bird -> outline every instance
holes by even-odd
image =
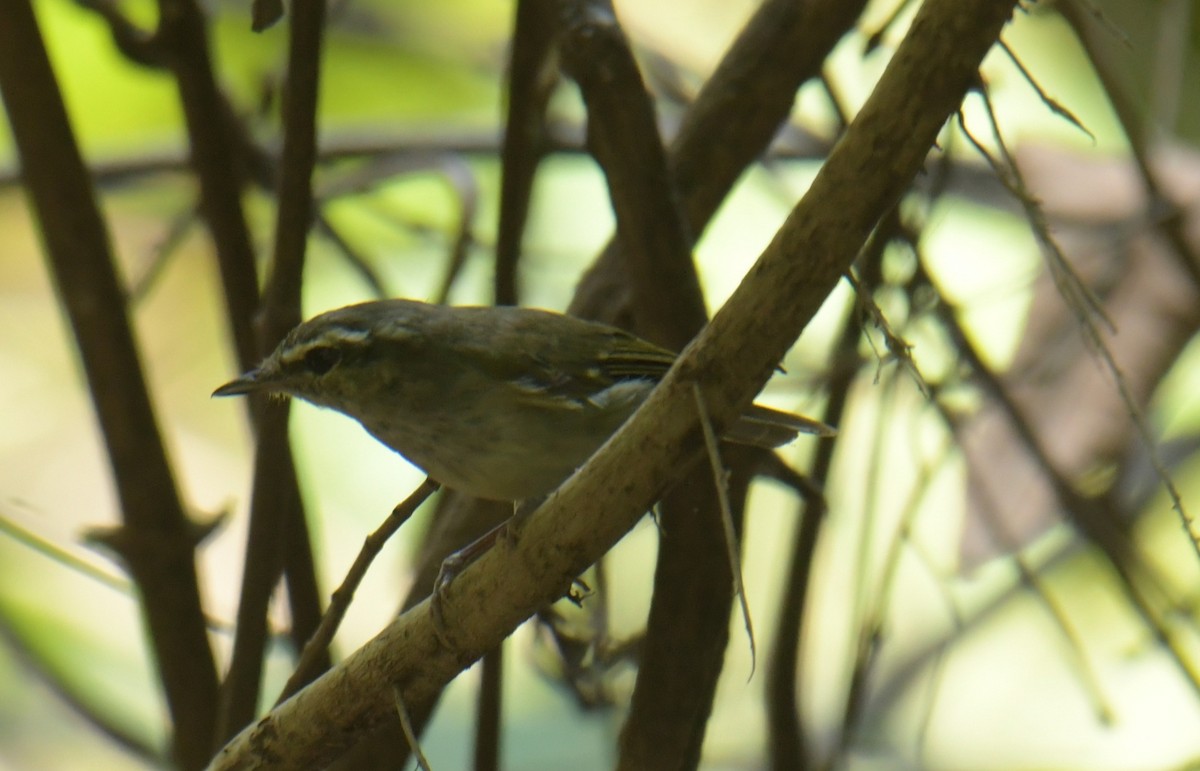
[[[355,304],[322,313],[292,329],[260,365],[214,390],[214,397],[259,393],[296,398],[340,412],[358,421],[371,435],[446,487],[480,498],[516,502],[544,497],[575,471],[634,411],[675,362],[676,354],[621,329],[546,310],[511,306],[448,306],[407,299],[384,299]],[[754,404],[722,435],[727,441],[767,448],[782,446],[802,432],[829,436],[834,430],[819,421]]]

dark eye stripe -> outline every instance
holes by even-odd
[[[289,345],[282,353],[281,360],[285,363],[293,363],[303,360],[313,350],[325,348],[345,348],[361,346],[368,338],[370,333],[366,330],[341,327],[334,327],[323,331],[318,337]]]
[[[310,348],[304,358],[304,365],[310,372],[318,376],[326,374],[338,364],[341,358],[340,349],[328,346]]]

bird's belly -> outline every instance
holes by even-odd
[[[632,406],[615,409],[572,409],[548,417],[543,410],[512,410],[502,416],[491,410],[482,410],[471,416],[460,411],[450,414],[426,413],[420,425],[387,422],[365,427],[377,438],[446,486],[481,498],[518,501],[543,495],[551,491],[586,461],[597,448],[621,425],[632,410]]]

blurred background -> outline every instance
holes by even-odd
[[[1036,3],[1017,13],[939,149],[857,266],[790,352],[760,400],[834,422],[841,431],[824,462],[813,438],[783,448],[784,461],[825,488],[826,514],[804,504],[786,482],[761,478],[750,487],[743,538],[745,592],[758,638],[757,664],[736,614],[703,749],[704,769],[780,767],[775,689],[792,690],[807,766],[846,768],[1200,768],[1200,556],[1183,518],[1199,504],[1200,352],[1192,341],[1200,315],[1199,3],[1183,0],[1092,3]],[[113,553],[85,542],[85,533],[117,523],[120,508],[74,340],[48,270],[6,122],[0,125],[0,768],[154,768],[167,764],[168,720],[135,593]],[[319,109],[318,207],[303,280],[303,316],[382,294],[461,304],[492,303],[506,85],[515,3],[488,0],[433,3],[360,0],[329,3]],[[200,589],[220,672],[228,665],[246,538],[254,442],[242,405],[208,396],[237,372],[212,242],[200,217],[178,90],[170,72],[133,63],[116,47],[99,5],[149,28],[158,18],[155,3],[35,0],[38,22],[108,226],[144,372],[181,497],[194,521],[222,520],[196,552]],[[660,533],[648,517],[605,559],[601,599],[559,611],[594,634],[582,671],[571,670],[549,625],[524,625],[504,648],[502,766],[515,769],[610,768],[637,671],[636,642],[645,624]],[[918,3],[871,1],[799,94],[788,122],[724,201],[694,248],[708,311],[718,309],[788,214],[901,40]],[[603,174],[582,146],[585,112],[573,82],[562,80],[548,98],[549,147],[537,171],[516,279],[521,304],[562,310],[615,227]],[[289,430],[323,598],[344,575],[363,539],[423,477],[344,416],[295,404]],[[616,3],[669,143],[691,101],[758,4],[709,0]],[[247,1],[206,3],[214,73],[249,138],[276,152],[288,22],[254,33]],[[376,560],[335,641],[336,656],[355,650],[391,620],[412,579],[433,507],[428,503]],[[434,769],[469,767],[479,678],[475,667],[451,684],[421,742]],[[263,276],[274,232],[274,191],[248,174],[241,201]],[[294,661],[286,637],[269,645],[261,706],[272,704]],[[280,591],[270,613],[273,630],[288,627],[288,604]]]

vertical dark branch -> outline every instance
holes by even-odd
[[[546,145],[546,106],[557,82],[555,26],[552,0],[519,0],[517,10],[509,68],[507,117],[501,157],[502,165],[500,206],[496,250],[495,304],[512,305],[518,302],[517,267],[532,191],[534,175]]]
[[[704,322],[704,308],[690,258],[690,245],[744,169],[762,152],[790,111],[798,85],[819,72],[825,56],[856,19],[864,3],[798,3],[786,0],[765,3],[750,21],[687,114],[668,161],[675,178],[665,175],[663,154],[653,127],[653,111],[628,52],[607,53],[595,47],[608,41],[603,24],[586,29],[563,47],[564,63],[580,83],[589,108],[589,146],[605,170],[613,195],[620,233],[588,275],[572,309],[617,320],[631,280],[633,316],[641,332],[666,343],[681,346]],[[712,507],[709,488],[699,476],[680,484],[680,492],[664,503],[665,523],[671,535],[661,551],[645,659],[632,713],[623,736],[623,763],[635,766],[670,758],[684,765],[697,759],[725,642],[730,584],[725,571],[704,571],[709,579],[703,587],[689,565],[725,562],[712,516],[699,513]],[[681,728],[676,742],[664,741],[670,722]],[[686,219],[680,218],[676,189],[682,192]],[[688,650],[695,656],[679,657],[678,651]],[[683,641],[683,629],[694,636]],[[697,706],[684,712],[680,704]],[[679,673],[691,669],[691,679]]]
[[[602,0],[593,2],[563,1],[563,68],[578,82],[587,107],[587,140],[589,149],[605,172],[617,221],[617,238],[622,248],[622,264],[632,285],[635,326],[643,336],[677,350],[683,347],[706,322],[707,316],[691,256],[691,239],[667,166],[667,158],[658,133],[654,108],[610,4]]]
[[[25,0],[13,0],[0,9],[0,87],[11,124],[29,197],[39,220],[44,245],[60,299],[70,319],[109,456],[122,512],[123,524],[100,537],[124,558],[141,595],[147,625],[173,723],[175,760],[184,768],[201,768],[209,756],[216,702],[216,675],[200,603],[193,553],[198,529],[186,518],[159,434],[115,270],[107,234],[29,3]]]
[[[803,509],[803,517],[797,528],[790,556],[778,617],[776,632],[771,646],[766,679],[766,705],[768,721],[768,752],[772,769],[809,768],[815,759],[806,743],[801,706],[796,696],[801,683],[798,670],[801,636],[816,549],[825,513],[817,502],[809,501]],[[844,321],[843,332],[835,350],[847,360],[846,366],[836,368],[829,383],[829,399],[822,420],[838,425],[848,397],[850,384],[858,368],[849,364],[860,338],[861,326],[854,317]],[[819,444],[810,473],[810,479],[816,486],[823,486],[831,468],[835,443],[827,441]]]
[[[669,151],[669,163],[692,237],[697,238],[743,171],[765,151],[770,141],[790,113],[799,86],[819,73],[824,60],[861,13],[866,0],[766,0],[753,15],[686,113]],[[629,298],[621,271],[623,261],[616,241],[612,241],[589,271],[572,305],[572,312],[592,318],[602,312],[610,322],[622,317]]]
[[[252,367],[262,354],[253,323],[260,299],[255,256],[241,202],[242,186],[247,179],[268,177],[260,152],[251,145],[231,105],[218,88],[211,59],[204,14],[194,0],[159,0],[160,21],[150,47],[176,77],[189,140],[190,160],[200,187],[200,208],[214,242],[237,359],[242,371]],[[277,417],[274,426],[261,426],[273,419],[262,414],[262,399],[249,403],[259,438],[276,457],[273,478],[262,483],[276,490],[281,506],[287,501],[289,526],[283,540],[294,644],[299,648],[319,623],[320,609],[309,540],[290,450]]]
[[[474,765],[475,771],[493,771],[500,768],[502,721],[503,650],[502,645],[485,654],[481,662],[481,676],[480,694],[477,716]]]
[[[818,540],[825,517],[824,500],[808,500],[795,534],[767,671],[766,687],[768,723],[768,751],[772,769],[810,768],[816,766],[817,760],[805,737],[805,721],[797,693],[803,690],[805,681],[800,675],[801,636]],[[855,305],[843,323],[841,333],[834,347],[832,373],[827,385],[829,397],[822,419],[831,425],[841,425],[851,386],[860,369],[857,349],[863,330],[861,317]],[[890,237],[900,229],[899,212],[894,207],[873,235],[859,259],[863,291],[868,292],[881,281],[883,253]],[[824,440],[817,448],[809,475],[810,482],[822,489],[830,474],[836,442]]]
[[[313,216],[312,178],[317,154],[317,118],[322,35],[324,25],[325,3],[318,0],[297,0],[292,7],[287,73],[283,94],[283,139],[277,191],[278,205],[272,268],[265,294],[265,325],[271,348],[299,321],[303,266],[308,236]]]
[[[256,364],[259,352],[252,322],[258,303],[258,282],[255,270],[255,256],[241,203],[242,186],[246,176],[247,154],[240,151],[243,140],[237,118],[216,84],[203,12],[193,0],[159,0],[160,19],[155,41],[162,50],[168,67],[177,80],[188,135],[191,164],[196,174],[200,190],[200,208],[215,245],[238,362],[243,370]]]
[[[278,186],[278,206],[272,272],[264,295],[263,332],[264,348],[272,348],[300,318],[300,292],[305,249],[313,210],[311,182],[316,155],[316,130],[320,56],[325,7],[323,0],[302,0],[292,5],[287,81],[284,88],[283,143]],[[300,524],[294,521],[300,510],[299,500],[289,498],[295,488],[280,490],[276,482],[291,471],[291,456],[277,452],[287,441],[287,405],[269,404],[261,411],[247,555],[232,663],[223,694],[220,731],[223,738],[231,735],[252,719],[257,704],[266,636],[266,614],[271,592],[282,566],[280,543],[288,538],[288,530]]]
[[[624,269],[633,291],[632,315],[641,334],[679,349],[706,323],[704,304],[691,256],[691,239],[668,171],[666,154],[658,134],[654,108],[628,46],[607,2],[563,3],[563,64],[579,84],[588,109],[588,146],[605,172],[616,217]],[[671,537],[661,540],[653,596],[637,686],[621,740],[621,767],[687,768],[697,764],[727,641],[732,584],[709,472],[698,467],[663,502],[663,528]]]
[[[865,0],[766,0],[755,13],[703,87],[684,119],[670,148],[670,161],[676,185],[681,194],[690,227],[698,236],[745,169],[761,155],[790,114],[799,86],[818,75],[831,50],[854,24],[866,4]]]

